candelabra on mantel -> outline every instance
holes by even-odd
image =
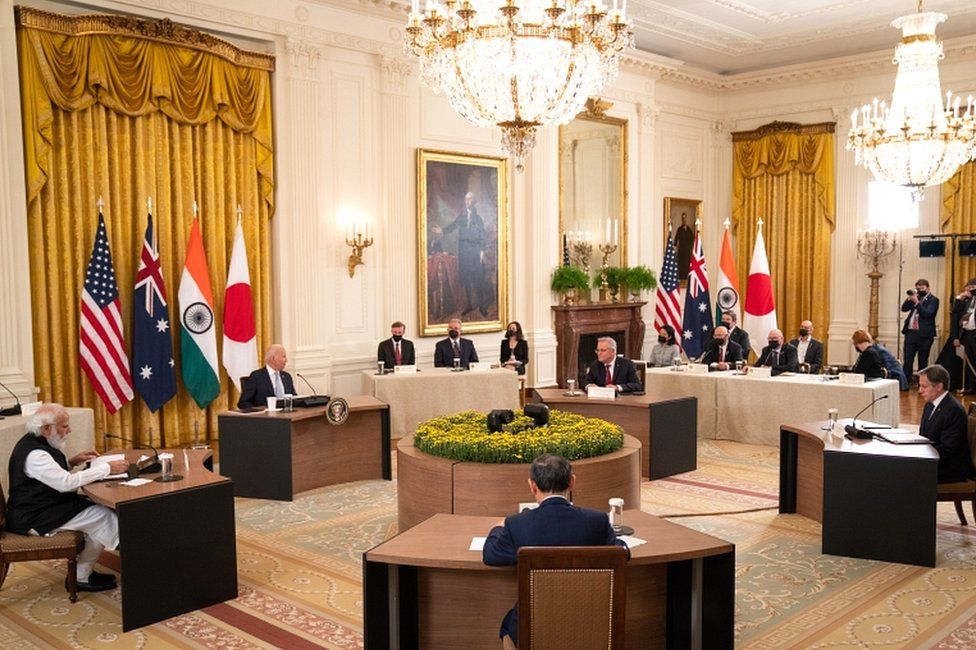
[[[600,302],[608,302],[616,297],[616,290],[611,294],[608,278],[609,266],[608,262],[609,258],[618,248],[617,244],[608,243],[599,243],[599,249],[602,254],[602,260],[600,274],[601,281],[600,286]]]
[[[586,239],[580,238],[572,241],[573,259],[576,266],[580,268],[589,276],[590,272],[590,264],[593,252],[593,245]]]
[[[896,237],[894,233],[882,230],[872,230],[858,233],[856,243],[857,254],[869,262],[872,270],[866,274],[870,281],[869,318],[868,331],[872,338],[877,339],[878,335],[879,307],[879,283],[884,274],[879,270],[885,260],[896,248]]]

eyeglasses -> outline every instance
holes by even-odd
[[[597,353],[604,352],[610,350],[609,348],[597,348],[596,351]]]

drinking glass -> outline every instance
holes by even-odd
[[[294,408],[293,407],[293,395],[289,394],[286,394],[283,399],[284,399],[284,412],[293,412]]]
[[[461,370],[461,366],[460,359],[455,357],[453,360],[453,370],[456,372]]]
[[[672,366],[672,370],[679,370],[681,365],[681,361],[680,356],[676,355],[673,359]]]
[[[822,428],[823,430],[828,431],[832,430],[836,424],[838,419],[838,409],[834,408],[829,408],[827,414],[827,420],[826,424]]]
[[[377,374],[379,375],[383,375],[385,371],[385,362],[383,361],[378,361],[377,364]]]
[[[735,370],[737,374],[742,374],[744,363],[742,360],[737,360],[735,363]]]
[[[577,394],[575,390],[576,380],[573,378],[568,378],[566,382],[568,390],[566,394],[568,396],[576,396]]]
[[[608,502],[610,507],[609,513],[609,517],[611,525],[615,534],[621,534],[623,530],[623,516],[624,500],[621,498],[610,498]]]

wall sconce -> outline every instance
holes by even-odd
[[[365,265],[362,257],[364,250],[373,244],[373,238],[370,224],[367,222],[364,224],[360,223],[348,224],[346,227],[346,236],[345,243],[352,248],[352,252],[349,257],[347,265],[350,278],[354,277],[355,267],[358,265]]]

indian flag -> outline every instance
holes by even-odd
[[[722,314],[726,311],[732,311],[736,316],[736,322],[741,322],[741,310],[739,286],[732,248],[729,228],[726,224],[721,251],[719,273],[717,287],[715,313],[715,323],[720,325]]]
[[[183,383],[199,407],[204,408],[220,394],[214,310],[214,301],[199,220],[194,218],[187,247],[186,260],[179,288],[178,297],[181,315],[181,351]]]

